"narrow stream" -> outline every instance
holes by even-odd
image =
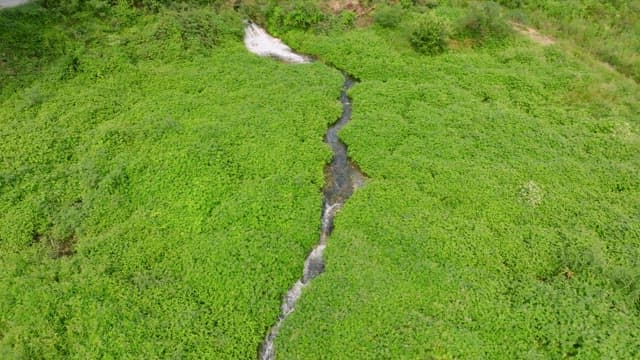
[[[323,200],[320,239],[305,261],[302,276],[290,289],[285,296],[281,308],[281,312],[275,325],[271,328],[259,350],[259,360],[275,360],[275,349],[274,342],[285,319],[294,309],[295,305],[301,294],[303,288],[313,279],[324,271],[324,261],[323,254],[332,231],[334,218],[338,211],[357,188],[364,184],[365,176],[350,159],[347,152],[347,146],[338,138],[338,132],[351,119],[352,107],[347,91],[356,83],[354,79],[345,74],[345,81],[340,97],[343,108],[342,115],[326,132],[324,141],[330,146],[333,152],[332,162],[325,166],[325,184],[323,190]]]
[[[320,236],[317,244],[305,260],[302,277],[297,280],[284,296],[281,308],[281,312],[276,323],[272,326],[260,347],[258,356],[260,360],[274,360],[276,355],[274,342],[282,325],[290,313],[294,311],[295,306],[302,293],[302,289],[308,285],[310,281],[323,272],[325,267],[323,254],[332,231],[335,215],[356,189],[364,184],[365,176],[351,160],[348,156],[347,147],[339,138],[338,133],[351,119],[352,105],[347,93],[350,88],[356,84],[355,79],[343,73],[345,80],[340,96],[343,110],[340,117],[326,132],[324,140],[331,148],[333,153],[332,161],[324,167],[325,183],[323,190],[323,198]],[[248,22],[245,34],[245,44],[248,50],[262,56],[272,56],[284,61],[295,63],[308,62],[307,58],[294,53],[278,39],[272,37],[254,23]]]

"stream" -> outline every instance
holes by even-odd
[[[5,8],[15,7],[21,5],[25,4],[31,0],[0,0],[0,9]]]
[[[319,241],[305,260],[302,275],[291,287],[283,298],[280,314],[275,324],[271,327],[259,349],[258,358],[262,360],[274,360],[276,355],[274,342],[284,321],[294,310],[303,288],[307,286],[309,282],[323,272],[325,267],[323,254],[332,231],[334,219],[337,213],[357,188],[363,185],[366,177],[351,160],[348,155],[347,147],[339,138],[338,133],[351,119],[352,105],[347,93],[356,83],[355,79],[343,72],[344,84],[340,96],[342,107],[342,113],[340,117],[325,133],[324,142],[330,146],[333,153],[332,161],[324,167],[325,183],[323,190],[323,198]],[[248,21],[245,31],[245,45],[249,51],[258,55],[273,57],[289,63],[302,63],[311,62],[309,58],[295,53],[278,39],[272,37],[256,24]]]

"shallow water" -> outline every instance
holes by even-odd
[[[272,37],[263,29],[254,23],[249,21],[248,20],[245,30],[245,35],[244,39],[245,47],[251,52],[260,56],[267,56],[276,58],[289,63],[308,63],[312,61],[309,58],[295,53],[279,39]]]
[[[364,184],[365,177],[355,164],[349,159],[346,145],[339,139],[338,132],[351,119],[352,105],[347,92],[357,82],[351,77],[344,73],[345,81],[340,97],[343,109],[341,117],[326,131],[324,141],[331,147],[333,154],[332,161],[324,167],[325,183],[323,190],[323,197],[320,238],[318,242],[305,261],[301,278],[296,281],[284,297],[281,307],[281,312],[276,323],[269,331],[259,349],[259,360],[271,360],[276,358],[274,342],[283,323],[287,317],[294,309],[303,289],[313,279],[323,272],[325,267],[323,254],[327,245],[327,241],[333,229],[333,221],[336,214],[356,189]],[[309,58],[293,53],[291,49],[279,40],[268,35],[265,30],[253,23],[248,22],[245,32],[245,44],[248,50],[261,56],[268,56],[292,63],[303,63],[310,62]]]

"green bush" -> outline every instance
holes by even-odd
[[[213,11],[203,11],[201,8],[196,10],[189,10],[182,12],[178,12],[174,14],[179,26],[181,37],[186,47],[190,44],[200,44],[205,48],[212,48],[220,42],[222,36],[225,31],[225,25],[223,19]]]
[[[475,38],[485,40],[492,38],[505,38],[512,30],[506,21],[499,4],[489,1],[476,3],[470,6],[467,14],[462,20],[461,24],[462,32]]]
[[[445,20],[433,14],[429,13],[421,17],[412,27],[410,35],[410,42],[414,49],[420,53],[433,55],[441,53],[447,48],[447,41],[449,34],[449,27]]]
[[[519,8],[526,4],[524,0],[498,0],[499,3],[504,6],[512,9]]]
[[[316,3],[312,1],[297,1],[290,3],[284,3],[280,5],[276,5],[267,11],[267,22],[270,31],[277,35],[293,29],[307,30],[313,26],[319,24],[326,18],[325,14],[321,11]]]
[[[355,21],[357,16],[353,11],[345,10],[347,11],[343,11],[338,15],[338,19],[339,25],[343,28],[349,28],[353,27]]]
[[[40,3],[44,8],[58,12],[67,15],[72,15],[82,13],[84,15],[91,14],[100,17],[104,17],[108,15],[113,7],[117,4],[117,1],[109,0],[44,0]]]
[[[403,10],[397,6],[393,6],[383,5],[375,11],[374,18],[374,22],[378,25],[384,28],[396,28],[400,23],[402,19],[403,14]]]

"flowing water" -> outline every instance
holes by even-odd
[[[293,63],[307,63],[312,61],[309,58],[295,53],[279,39],[272,37],[263,29],[256,24],[250,21],[246,21],[244,42],[247,49],[251,52],[260,56],[267,56],[277,58],[286,62]]]
[[[352,108],[351,101],[347,94],[348,90],[357,83],[350,75],[344,74],[345,81],[340,97],[343,109],[341,117],[326,131],[324,141],[331,147],[333,154],[332,161],[325,166],[325,184],[323,190],[323,198],[320,235],[318,243],[310,253],[305,261],[302,276],[289,290],[284,297],[281,307],[281,312],[276,323],[269,331],[259,349],[259,360],[271,360],[275,358],[275,349],[274,342],[283,323],[287,317],[294,309],[303,289],[313,279],[324,271],[324,260],[323,255],[329,237],[333,229],[333,221],[336,214],[356,189],[364,184],[365,176],[348,157],[347,146],[338,138],[338,132],[351,118]],[[294,53],[278,39],[272,37],[254,23],[248,22],[245,32],[245,44],[248,50],[261,56],[271,56],[290,63],[302,63],[311,62],[308,58]]]
[[[20,5],[25,4],[31,0],[0,0],[0,9],[3,8],[15,7]]]

